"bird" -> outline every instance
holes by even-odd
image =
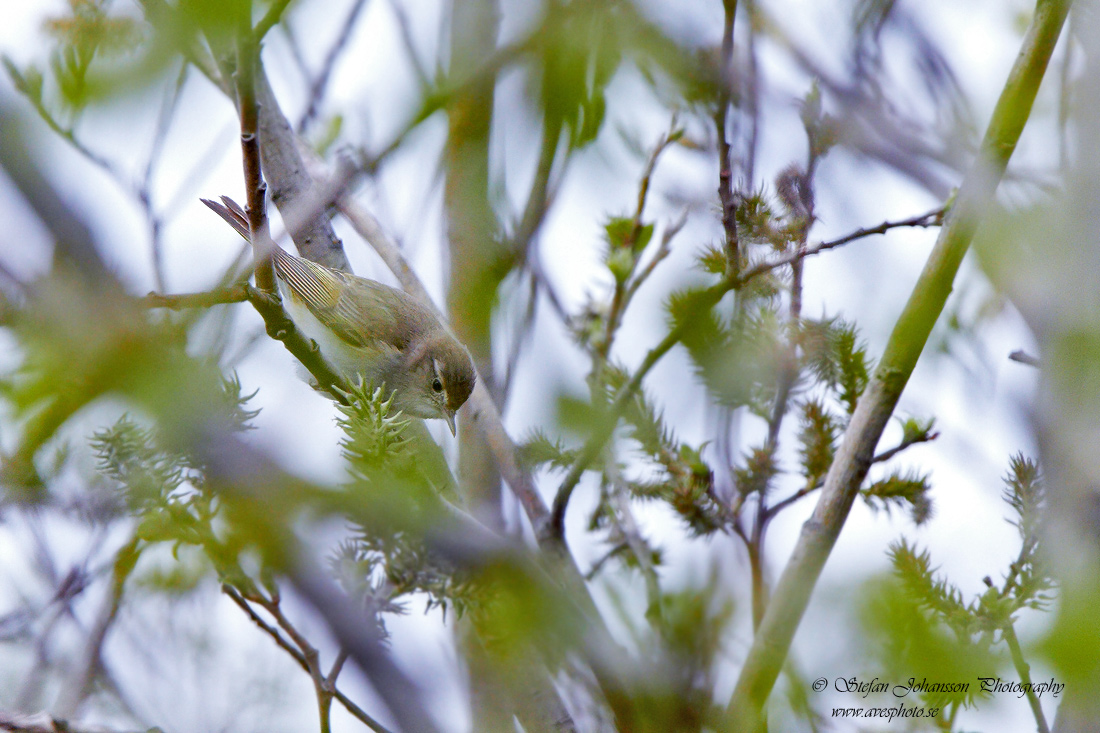
[[[393,407],[410,416],[426,419],[444,419],[452,435],[456,435],[455,415],[473,391],[477,377],[469,352],[427,306],[401,290],[298,257],[275,245],[273,253],[273,267],[285,312],[301,334],[315,343],[323,360],[336,372],[349,379],[361,377],[364,383],[383,387],[393,398]],[[244,211],[232,199],[222,196],[220,204],[205,198],[201,200],[244,237],[250,239],[248,220]]]

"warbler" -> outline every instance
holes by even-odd
[[[472,392],[476,377],[470,353],[424,304],[401,290],[297,257],[276,246],[272,261],[285,312],[304,337],[312,339],[324,359],[334,371],[348,377],[361,376],[366,383],[382,386],[394,396],[394,407],[413,417],[445,420],[453,436],[456,432],[455,414]],[[244,211],[232,200],[222,196],[223,205],[203,198],[202,202],[225,219],[241,235],[249,239],[249,225]]]

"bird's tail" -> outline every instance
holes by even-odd
[[[221,203],[204,198],[200,199],[205,205],[220,216],[239,234],[247,241],[250,241],[250,230],[248,218],[245,211],[233,200],[226,196],[220,196]]]

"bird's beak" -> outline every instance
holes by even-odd
[[[453,437],[456,437],[455,411],[447,410],[443,410],[443,418],[447,424]]]

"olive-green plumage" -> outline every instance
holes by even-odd
[[[273,264],[286,312],[300,332],[316,343],[322,356],[332,368],[348,377],[362,376],[365,382],[382,385],[395,396],[395,407],[415,417],[444,419],[454,434],[454,414],[472,393],[476,375],[469,353],[427,307],[408,294],[375,281],[341,272],[289,254],[276,246]],[[203,200],[247,239],[249,230],[245,214],[235,203],[223,197],[224,206]]]

